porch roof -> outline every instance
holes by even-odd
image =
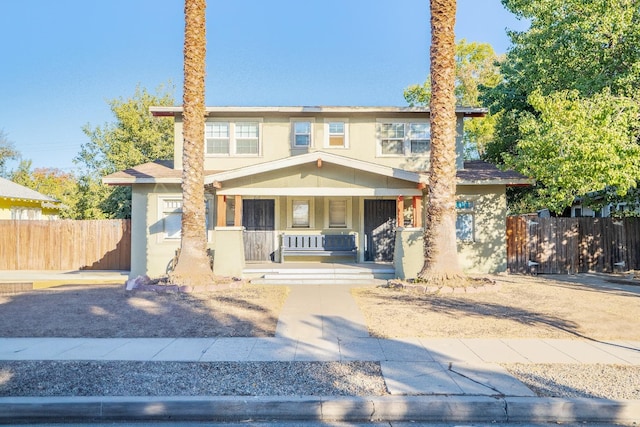
[[[414,172],[390,167],[320,151],[317,151],[258,164],[218,173],[210,175],[205,178],[205,184],[212,184],[215,186],[225,181],[296,166],[312,163],[317,163],[319,168],[324,162],[392,178],[395,178],[415,183],[425,182],[426,175]]]
[[[428,185],[428,172],[418,172],[399,169],[319,151],[225,171],[219,171],[211,170],[205,171],[205,184],[219,187],[225,181],[310,163],[325,162],[391,178],[395,178],[416,184],[416,188],[423,185]],[[158,160],[105,176],[103,182],[110,185],[152,184],[161,183],[168,183],[181,184],[182,170],[173,169],[173,161],[163,160]],[[523,186],[532,185],[535,181],[514,171],[501,171],[495,165],[482,161],[466,161],[463,169],[457,171],[457,185],[492,185]]]

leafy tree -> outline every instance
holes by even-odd
[[[84,218],[128,218],[131,214],[131,187],[111,187],[101,184],[100,179],[108,174],[150,161],[173,158],[173,123],[171,119],[153,117],[149,111],[149,106],[174,106],[173,96],[166,87],[162,86],[157,89],[157,94],[151,94],[146,89],[137,87],[134,96],[128,99],[119,98],[108,101],[115,118],[114,122],[93,128],[88,124],[83,127],[83,131],[89,138],[89,142],[82,145],[81,150],[74,161],[84,167],[79,180],[81,195],[79,203],[79,215]]]
[[[456,44],[455,61],[456,70],[455,93],[457,104],[461,106],[481,106],[480,96],[480,87],[494,87],[501,81],[501,77],[498,64],[503,58],[497,55],[489,43],[468,42],[463,38]],[[476,118],[469,120],[465,120],[463,141],[465,146],[465,159],[476,158],[484,152],[485,145],[493,140],[493,130],[495,123],[495,116],[489,115],[483,118]],[[410,106],[419,105],[429,105],[431,97],[431,76],[421,85],[410,85],[404,92],[404,97]]]
[[[16,149],[14,145],[8,138],[4,131],[0,130],[0,176],[6,177],[8,174],[7,169],[7,161],[12,160],[17,160],[19,157],[19,153]]]
[[[632,118],[634,98],[636,103],[640,85],[640,0],[503,0],[504,6],[519,17],[530,20],[531,24],[527,31],[510,33],[513,46],[500,66],[503,79],[495,88],[484,88],[481,98],[497,118],[494,142],[488,144],[485,157],[497,163],[503,163],[536,179],[538,184],[527,193],[518,192],[517,204],[511,203],[512,208],[534,210],[545,206],[559,213],[577,197],[585,198],[595,191],[605,190],[622,197],[632,187],[630,180],[637,180],[634,163],[640,162],[633,147],[638,141]],[[618,168],[616,172],[600,170],[605,167],[600,156],[607,152],[609,168]],[[612,147],[625,147],[615,151]],[[567,147],[560,151],[563,144]]]
[[[204,189],[204,130],[205,103],[206,11],[206,0],[185,0],[184,78],[183,96],[184,114],[184,137],[182,187],[183,197],[181,247],[176,266],[171,275],[172,283],[193,287],[213,283],[214,279],[209,263],[206,251],[206,235],[203,231],[206,220]]]
[[[456,0],[430,0],[431,18],[431,36],[430,67],[432,90],[430,103],[431,125],[431,150],[429,176],[429,196],[424,231],[424,265],[418,276],[421,280],[436,283],[455,279],[463,275],[457,257],[455,196],[456,192],[456,153],[455,73],[455,46],[454,31],[456,8]]]
[[[620,197],[636,186],[636,182],[640,175],[640,147],[638,140],[640,133],[640,107],[637,101],[628,98],[611,96],[606,90],[589,98],[581,98],[577,91],[563,91],[544,96],[537,89],[527,98],[535,113],[524,113],[519,123],[520,140],[516,143],[516,153],[504,155],[506,165],[517,167],[522,173],[535,177],[541,185],[536,195],[542,205],[555,212],[560,212],[577,198],[595,191],[613,188]]]
[[[12,172],[11,180],[55,199],[61,202],[63,206],[60,215],[61,218],[65,218],[74,219],[78,217],[76,207],[78,200],[78,183],[74,175],[57,168],[38,168],[31,170],[32,160],[22,160],[17,169]]]

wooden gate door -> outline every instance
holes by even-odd
[[[245,228],[244,235],[244,244],[245,260],[250,261],[273,261],[274,257],[275,219],[274,215],[275,200],[271,199],[247,199],[243,201],[243,208],[242,223]]]
[[[364,229],[366,246],[365,255],[365,261],[384,261],[389,262],[393,261],[395,245],[396,211],[396,200],[364,200]]]

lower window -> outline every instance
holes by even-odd
[[[456,236],[459,241],[470,242],[474,241],[475,227],[475,214],[474,210],[475,206],[475,202],[471,200],[458,200],[456,203],[457,216],[456,221]]]

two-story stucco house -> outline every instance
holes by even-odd
[[[429,109],[409,107],[210,107],[206,109],[205,142],[205,185],[208,215],[203,227],[214,255],[215,274],[241,276],[250,262],[279,263],[338,261],[364,263],[384,262],[396,269],[391,275],[398,277],[414,277],[422,265],[422,224],[427,201],[430,142]],[[132,277],[142,274],[156,276],[164,274],[180,243],[182,147],[182,107],[152,107],[151,111],[156,117],[171,116],[175,121],[175,160],[147,163],[103,178],[107,184],[132,186]],[[462,158],[462,127],[464,118],[483,116],[486,110],[475,108],[458,108],[458,162],[457,193],[459,254],[462,267],[470,272],[498,272],[506,270],[506,247],[505,228],[506,204],[506,186],[530,184],[529,180],[514,172],[503,172],[484,162],[464,162]],[[339,243],[314,244],[313,251],[305,252],[304,242],[292,243],[285,237],[300,236],[350,236]]]

